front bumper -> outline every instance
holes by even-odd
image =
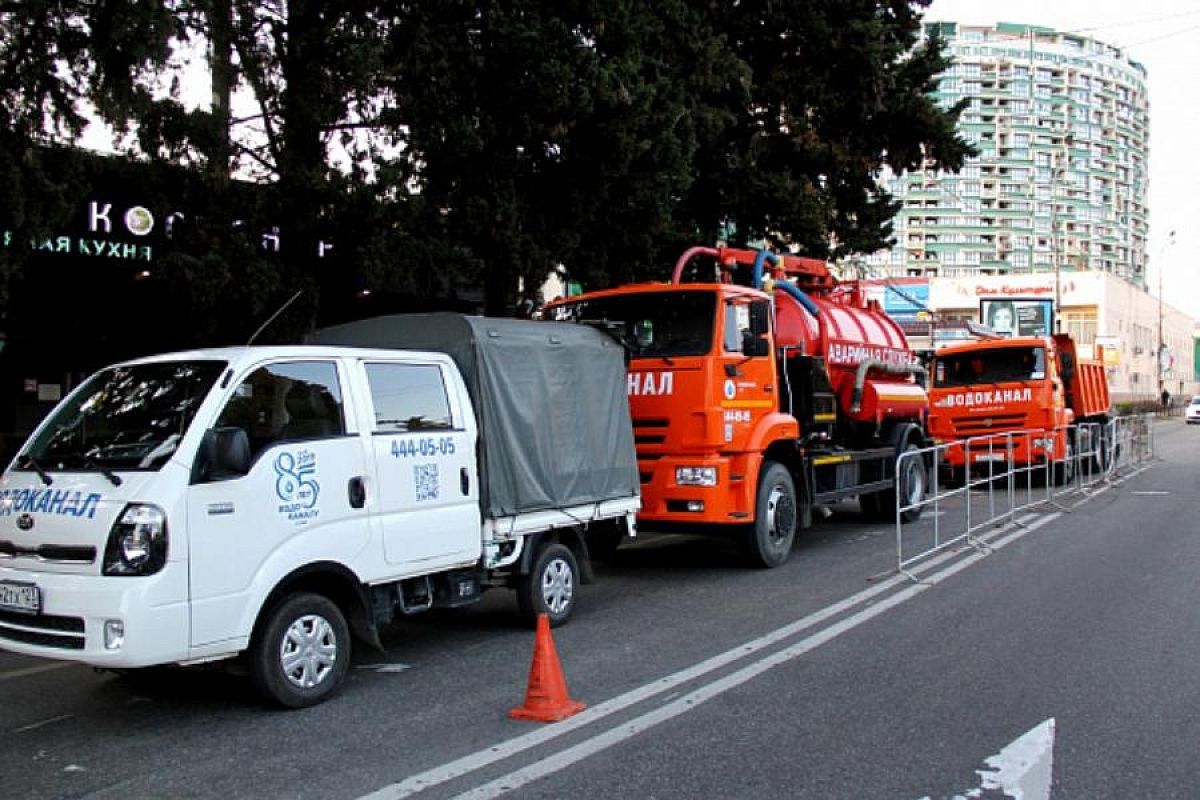
[[[35,584],[41,592],[42,610],[37,615],[0,609],[0,649],[27,655],[81,662],[101,667],[132,668],[183,661],[188,658],[189,616],[186,598],[187,564],[172,561],[158,574],[143,578],[106,577],[91,575],[72,575],[0,566],[0,580]],[[105,647],[105,621],[120,621],[124,634],[121,646],[114,648]],[[183,587],[180,591],[169,591],[174,586]]]
[[[762,456],[747,454],[732,456],[682,457],[671,456],[640,461],[642,508],[638,515],[639,524],[658,522],[673,523],[719,524],[746,523],[753,517],[757,472]],[[711,487],[680,485],[676,482],[676,470],[681,467],[715,467],[717,474],[717,484]]]

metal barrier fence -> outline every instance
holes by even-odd
[[[1040,505],[1063,507],[1056,499],[1067,494],[1088,493],[1094,486],[1154,457],[1153,425],[1151,415],[1116,418],[1105,423],[1081,423],[1052,430],[1026,430],[973,437],[901,453],[897,460],[895,475],[902,476],[922,467],[929,480],[909,498],[898,491],[895,520],[897,571],[913,577],[906,567],[956,544],[985,547],[976,537],[984,530],[1008,521],[1019,523],[1018,512]],[[933,519],[917,527],[917,517]]]

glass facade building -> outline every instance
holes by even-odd
[[[1148,111],[1145,68],[1119,49],[1083,35],[1023,24],[1001,23],[991,27],[932,21],[925,26],[927,34],[937,33],[945,40],[954,65],[939,77],[935,98],[946,108],[966,100],[958,132],[980,151],[956,174],[925,171],[883,175],[882,182],[903,205],[895,221],[895,246],[865,257],[870,273],[878,276],[963,277],[1049,272],[1102,271],[1141,287],[1146,276]]]

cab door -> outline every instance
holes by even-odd
[[[336,358],[268,361],[238,378],[214,426],[244,430],[251,449],[251,467],[245,475],[215,475],[199,478],[188,488],[187,509],[189,540],[192,647],[210,645],[243,633],[252,610],[249,601],[291,570],[317,560],[351,565],[367,546],[371,529],[362,489],[367,473],[367,455],[362,439],[347,423],[344,371]]]
[[[360,364],[370,402],[369,433],[376,499],[372,515],[381,534],[385,561],[396,566],[398,575],[424,574],[477,561],[481,552],[481,524],[476,463],[476,423],[451,362],[447,361],[415,359],[363,359]]]

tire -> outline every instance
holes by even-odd
[[[576,557],[568,547],[560,543],[550,543],[540,549],[528,574],[520,576],[517,585],[517,600],[521,617],[530,624],[536,624],[538,614],[546,613],[553,628],[568,621],[575,607],[580,583],[580,573]]]
[[[797,510],[795,486],[789,470],[781,464],[764,460],[756,498],[755,521],[743,531],[741,541],[742,551],[755,567],[770,568],[780,566],[789,558],[794,541],[797,525]]]
[[[341,611],[330,599],[318,594],[302,592],[283,597],[265,616],[252,640],[249,655],[249,672],[255,688],[270,702],[286,708],[302,708],[322,702],[337,692],[343,681],[350,661],[351,643],[349,628]]]
[[[924,499],[928,486],[928,468],[923,457],[908,456],[903,460],[901,473],[897,474],[895,482],[900,491],[904,506],[912,505]],[[893,488],[877,493],[880,519],[894,519],[897,499],[897,488]],[[899,521],[906,523],[916,521],[923,513],[923,506],[919,505],[901,512]],[[915,443],[909,443],[899,453],[904,454],[921,450]]]

